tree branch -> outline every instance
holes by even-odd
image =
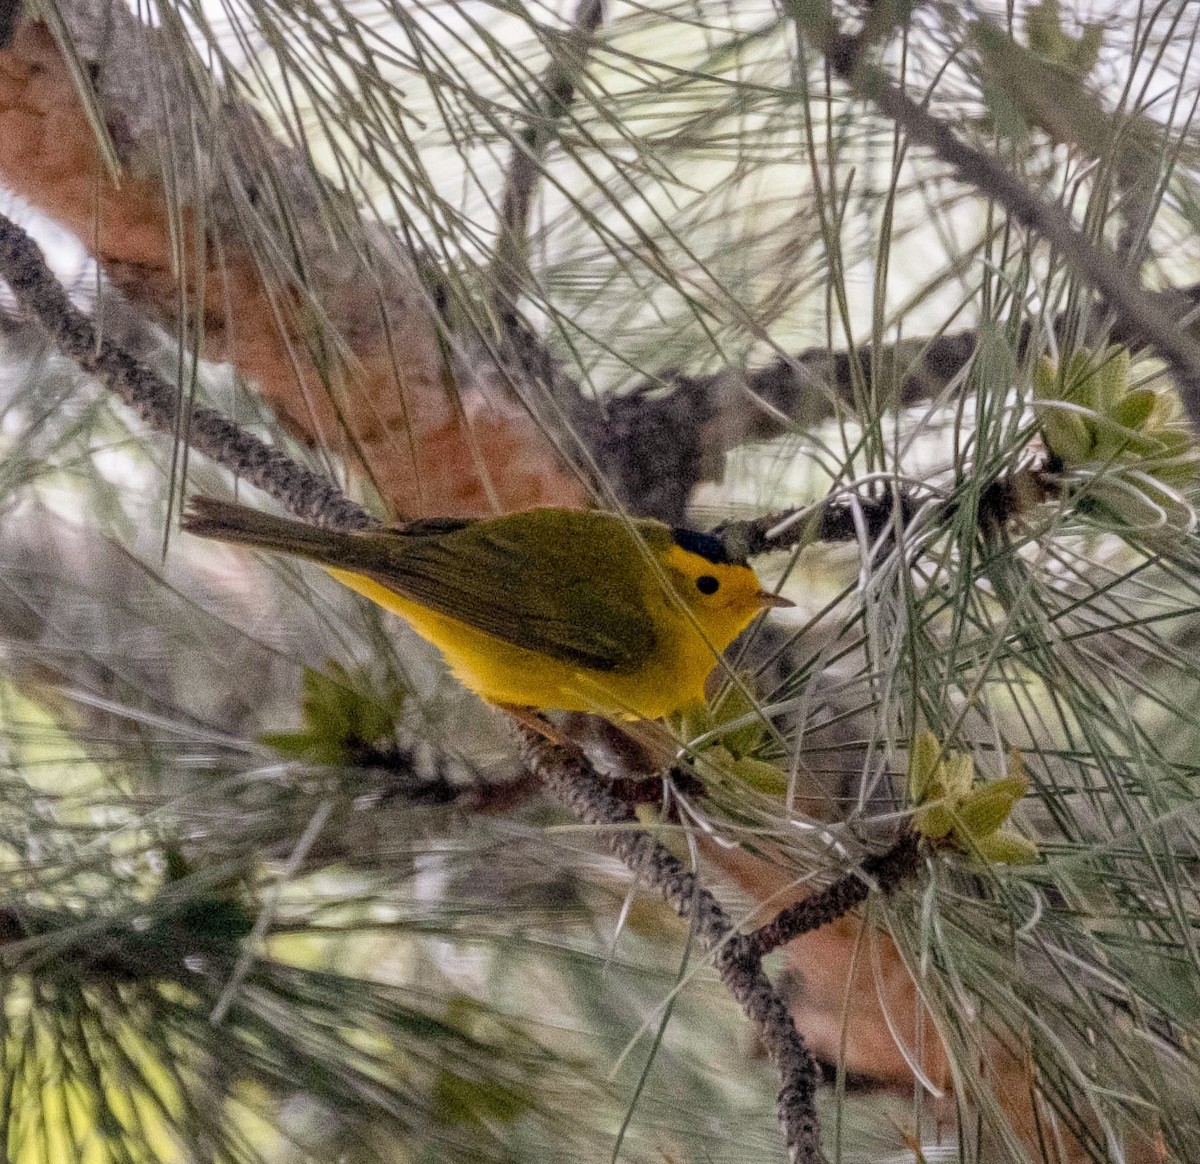
[[[760,955],[764,956],[801,935],[817,929],[844,916],[866,900],[875,882],[883,893],[890,893],[916,873],[919,867],[919,836],[915,833],[906,831],[887,851],[865,857],[860,870],[851,871],[821,891],[786,908],[752,935]]]
[[[20,308],[34,318],[52,338],[60,351],[85,371],[97,377],[154,431],[186,440],[190,446],[233,472],[236,476],[263,490],[296,516],[330,528],[359,529],[374,523],[374,519],[323,476],[296,463],[284,453],[253,436],[209,407],[181,410],[178,390],[111,341],[98,335],[92,321],[73,305],[47,265],[39,248],[17,224],[0,214],[0,276],[9,284]]]
[[[636,819],[629,807],[616,799],[580,753],[552,744],[527,728],[521,728],[522,760],[541,780],[547,791],[578,819],[602,827],[602,842],[640,879],[654,888],[682,918],[690,919],[697,939],[711,957],[722,981],[754,1025],[766,1049],[779,1068],[783,1083],[777,1099],[779,1117],[792,1164],[815,1164],[823,1160],[814,1098],[820,1073],[782,998],[762,969],[761,956],[755,937],[737,933],[730,918],[709,891],[677,858],[645,832],[631,825]]]
[[[1060,252],[1070,266],[1101,295],[1125,331],[1156,348],[1190,392],[1200,391],[1200,345],[1183,329],[1178,319],[1163,309],[1163,300],[1145,291],[1121,263],[1077,229],[1067,212],[1057,205],[1042,201],[1018,178],[992,156],[960,140],[948,124],[940,120],[888,79],[884,72],[865,60],[860,36],[829,32],[822,21],[812,20],[798,0],[788,0],[796,23],[814,33],[835,74],[899,125],[911,139],[932,149],[936,156],[950,165],[959,178],[1002,206],[1018,222],[1042,236]]]
[[[170,24],[179,17],[167,5],[163,27],[150,27],[115,0],[70,0],[54,7],[71,44],[64,50],[46,25],[26,15],[0,54],[0,181],[83,240],[112,286],[209,360],[229,360],[261,393],[286,428],[312,444],[329,449],[367,477],[393,513],[473,515],[545,504],[582,504],[585,490],[519,399],[480,355],[477,345],[448,343],[418,262],[391,229],[363,215],[350,197],[321,179],[304,147],[280,143],[257,113],[210,77],[200,57],[179,61],[188,34]],[[83,76],[89,89],[82,98],[76,81]]]
[[[535,121],[518,136],[511,152],[499,217],[499,234],[490,272],[492,287],[490,294],[494,311],[500,319],[510,313],[528,280],[528,229],[533,197],[550,146],[558,136],[558,123],[574,100],[577,81],[585,66],[589,42],[600,25],[604,10],[604,0],[578,0],[570,30],[560,48],[552,50],[551,62],[541,83],[543,102]]]

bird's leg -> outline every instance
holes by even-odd
[[[506,713],[519,725],[538,734],[551,743],[561,747],[575,748],[574,744],[543,716],[530,706],[506,703],[497,703],[496,706]]]

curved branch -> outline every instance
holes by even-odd
[[[636,819],[628,806],[617,800],[579,752],[552,744],[528,728],[520,728],[523,762],[539,777],[547,791],[577,818],[602,828],[602,842],[641,880],[654,887],[681,917],[691,919],[695,935],[711,957],[722,981],[755,1026],[765,1046],[778,1067],[783,1081],[776,1102],[792,1164],[817,1164],[823,1160],[814,1100],[820,1071],[788,1012],[787,1004],[763,971],[761,954],[754,936],[737,933],[729,916],[693,873],[647,833],[633,826]]]
[[[588,43],[603,19],[604,0],[578,0],[571,28],[559,50],[552,50],[552,60],[541,83],[543,102],[535,121],[518,136],[511,153],[499,216],[499,234],[490,272],[492,284],[490,295],[496,315],[502,318],[511,311],[527,280],[528,227],[534,192],[541,175],[545,157],[558,132],[558,122],[574,100],[577,81],[584,68]]]
[[[375,520],[322,475],[298,464],[281,451],[266,444],[209,407],[182,410],[177,390],[106,337],[99,336],[91,320],[71,303],[60,283],[51,273],[39,248],[19,226],[0,214],[0,276],[9,284],[21,309],[36,319],[63,353],[85,371],[97,377],[153,430],[174,437],[181,434],[189,445],[270,495],[296,516],[330,528],[357,529],[372,524]]]
[[[452,351],[416,259],[393,231],[361,214],[351,199],[320,178],[305,150],[281,144],[254,110],[217,85],[198,58],[180,60],[187,38],[170,6],[162,10],[163,27],[148,27],[118,0],[71,0],[53,7],[70,42],[64,49],[48,25],[26,17],[0,53],[0,181],[76,234],[95,257],[106,279],[143,312],[163,322],[206,359],[230,361],[262,394],[288,430],[345,458],[369,479],[393,513],[470,515],[547,504],[581,504],[585,491],[522,404],[470,350]]]
[[[1068,264],[1102,296],[1125,332],[1152,346],[1170,364],[1181,382],[1194,392],[1200,384],[1200,344],[1188,334],[1174,314],[1164,309],[1164,300],[1146,291],[1118,260],[1080,231],[1060,206],[1043,200],[995,158],[961,140],[952,129],[890,80],[882,70],[864,60],[860,36],[829,32],[822,21],[812,21],[795,0],[788,5],[798,24],[814,34],[833,71],[859,95],[871,101],[913,140],[930,148],[963,181],[1003,207],[1017,222],[1041,235],[1060,252]]]

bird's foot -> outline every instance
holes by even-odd
[[[541,736],[558,747],[575,747],[572,741],[553,724],[532,707],[523,705],[504,703],[495,704],[522,727]]]

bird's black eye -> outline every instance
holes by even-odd
[[[701,593],[707,595],[713,595],[719,588],[719,580],[714,576],[705,574],[700,576],[696,580],[696,586]]]

